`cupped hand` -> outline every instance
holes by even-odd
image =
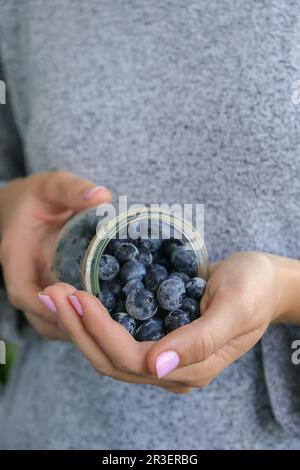
[[[277,320],[283,310],[283,285],[279,266],[278,257],[260,253],[239,253],[231,256],[225,260],[211,267],[210,274],[205,293],[201,302],[201,318],[169,334],[157,342],[136,342],[121,325],[111,319],[109,314],[96,298],[84,292],[74,292],[73,286],[62,284],[48,287],[42,292],[54,302],[56,319],[64,328],[73,341],[87,358],[97,372],[124,381],[156,385],[182,394],[195,387],[201,388],[209,384],[220,372],[257,343],[270,323]]]
[[[0,190],[0,261],[3,271],[5,283],[10,303],[18,309],[24,311],[28,320],[40,335],[48,339],[66,339],[66,334],[60,330],[55,319],[38,298],[38,294],[43,288],[51,283],[50,268],[54,245],[60,230],[69,217],[77,212],[111,200],[111,194],[106,188],[97,187],[87,180],[75,176],[66,172],[50,172],[37,174],[24,178],[16,179]]]
[[[147,366],[147,355],[153,346],[154,342],[137,342],[120,324],[113,320],[108,312],[97,298],[83,291],[75,291],[73,286],[65,283],[59,283],[43,289],[43,302],[46,298],[54,319],[63,329],[77,347],[87,359],[97,373],[122,381],[140,384],[147,384],[159,386],[175,393],[185,393],[189,391],[189,387],[170,380],[163,381],[151,376]]]
[[[260,340],[270,323],[277,321],[284,312],[285,302],[284,282],[282,276],[282,258],[261,253],[251,252],[235,254],[220,262],[212,267],[206,290],[200,305],[201,317],[193,322],[174,331],[156,343],[149,352],[147,358],[148,367],[154,377],[159,377],[163,380],[177,381],[190,387],[205,387],[230,364],[248,351]]]

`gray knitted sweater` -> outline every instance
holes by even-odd
[[[7,180],[20,174],[53,169],[66,169],[108,186],[117,194],[127,194],[133,202],[205,203],[205,228],[206,244],[212,260],[240,250],[262,250],[297,258],[300,252],[300,114],[300,110],[292,96],[292,82],[300,78],[299,0],[177,0],[171,1],[147,0],[90,0],[86,2],[66,0],[0,0],[0,20],[1,60],[8,89],[9,104],[0,105],[0,179]],[[257,346],[223,372],[208,388],[181,397],[153,387],[126,384],[96,375],[84,357],[70,344],[48,342],[41,339],[29,328],[20,335],[22,350],[8,387],[0,402],[0,447],[21,449],[132,448],[269,449],[300,448],[300,369],[291,362],[291,343],[300,337],[300,328],[280,325],[271,327]],[[2,292],[0,338],[18,333],[14,326],[15,313],[9,307]]]

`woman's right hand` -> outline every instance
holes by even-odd
[[[177,381],[171,381],[159,379],[152,376],[147,366],[147,357],[155,343],[150,341],[138,342],[117,322],[113,320],[108,312],[95,296],[83,291],[75,291],[74,287],[65,283],[58,283],[43,290],[42,295],[51,301],[53,317],[60,323],[73,342],[88,360],[97,373],[114,378],[114,379],[131,383],[156,385],[175,393],[187,393],[192,388]]]
[[[10,303],[16,308],[24,312],[29,322],[42,337],[49,339],[66,339],[66,335],[58,326],[56,320],[38,298],[38,294],[43,288],[51,283],[50,268],[54,245],[60,230],[69,217],[77,212],[111,200],[111,194],[105,187],[97,187],[89,181],[66,172],[36,173],[31,176],[14,180],[0,190],[0,261],[3,271],[6,288]]]

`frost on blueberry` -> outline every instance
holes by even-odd
[[[199,301],[193,298],[186,297],[183,301],[181,308],[183,310],[188,313],[191,320],[192,321],[193,321],[200,317],[200,305]]]
[[[160,285],[168,276],[168,272],[165,267],[159,264],[153,264],[149,269],[146,275],[144,280],[146,289],[147,289],[153,292],[156,292]]]
[[[115,258],[122,264],[132,260],[136,260],[139,256],[139,252],[137,248],[134,244],[126,242],[122,243],[121,243],[115,251],[114,254]]]
[[[146,267],[150,266],[153,262],[153,257],[151,252],[141,248],[139,250],[138,261],[145,265]]]
[[[110,291],[106,290],[103,290],[99,293],[98,297],[100,301],[108,311],[111,314],[113,312],[116,302],[116,300],[114,296]]]
[[[133,279],[127,282],[123,289],[123,292],[127,297],[131,291],[138,289],[143,289],[144,287],[144,286],[141,280],[137,279]]]
[[[114,253],[116,250],[121,244],[126,242],[126,240],[121,239],[117,238],[109,241],[108,245],[106,247],[105,252],[108,254],[114,255]]]
[[[137,341],[156,341],[162,338],[165,334],[165,329],[163,320],[159,318],[154,317],[141,323],[141,325],[137,328],[136,332],[135,337]]]
[[[138,279],[142,280],[146,273],[146,269],[144,265],[138,261],[129,261],[121,268],[120,273],[120,277],[122,281],[127,283],[129,281],[133,279]]]
[[[191,320],[188,314],[184,311],[179,309],[180,310],[173,311],[168,314],[165,319],[165,324],[167,332],[169,333],[175,330],[180,327],[190,323],[192,321]]]
[[[153,253],[159,250],[162,244],[162,240],[158,239],[153,239],[147,238],[149,239],[140,239],[139,244],[139,246],[140,248],[150,252]]]
[[[206,281],[204,279],[197,277],[190,279],[186,284],[186,288],[187,294],[188,296],[197,300],[198,300],[203,296],[205,289],[206,285]]]
[[[186,274],[182,272],[172,272],[169,276],[169,278],[176,277],[182,279],[185,284],[190,280],[189,276]]]
[[[126,312],[121,312],[112,315],[112,318],[120,324],[133,336],[135,335],[136,329],[136,323],[135,319]]]
[[[176,270],[182,272],[186,274],[190,277],[193,277],[197,275],[198,267],[197,258],[195,253],[191,250],[187,249],[183,246],[179,246],[172,251],[171,258],[171,263]]]
[[[138,289],[130,292],[126,300],[126,308],[128,313],[137,320],[146,320],[154,316],[157,311],[157,302],[153,293],[145,289]]]
[[[116,258],[110,255],[103,255],[100,260],[99,267],[99,279],[102,280],[110,280],[114,279],[117,275],[119,271],[120,268],[119,263]]]
[[[157,299],[161,307],[165,310],[169,311],[179,309],[181,306],[185,296],[185,283],[179,278],[175,277],[173,278],[169,278],[162,282],[157,292]]]

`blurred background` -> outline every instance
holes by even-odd
[[[0,365],[0,393],[2,393],[6,383],[7,383],[9,375],[10,374],[18,353],[18,347],[12,343],[6,342],[6,364],[4,365]]]

